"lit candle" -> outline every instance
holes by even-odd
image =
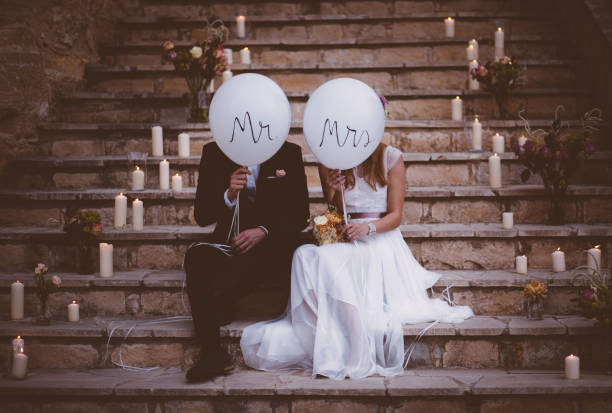
[[[505,140],[504,136],[499,135],[499,133],[497,133],[493,136],[492,140],[492,144],[493,152],[500,153],[504,153],[505,149]]]
[[[183,185],[182,182],[182,176],[177,173],[177,174],[172,177],[172,191],[175,192],[181,192],[182,190]]]
[[[99,276],[102,278],[109,278],[113,276],[113,245],[108,243],[99,243],[99,270],[100,268]]]
[[[527,141],[527,138],[525,136],[521,136],[520,138],[519,136],[518,142],[519,146],[523,146]]]
[[[449,17],[448,18],[444,20],[445,24],[445,31],[446,37],[451,38],[455,36],[455,21],[453,18]]]
[[[121,193],[115,197],[114,216],[114,228],[120,229],[126,226],[127,220],[127,197]]]
[[[133,226],[133,231],[142,231],[144,227],[144,213],[143,202],[138,199],[135,199],[132,204],[132,210],[133,218],[132,216]]]
[[[513,213],[511,212],[504,212],[502,215],[502,225],[504,229],[512,229],[513,227]]]
[[[598,245],[587,251],[587,268],[590,275],[595,271],[600,271],[601,261],[601,253],[600,246]]]
[[[222,74],[222,79],[223,83],[227,81],[232,78],[233,74],[230,70],[224,70]]]
[[[7,364],[8,369],[7,369],[9,374],[11,374],[12,370],[12,365],[14,357],[14,355],[22,351],[24,351],[24,340],[20,337],[22,336],[17,336],[16,338],[12,340],[11,345],[9,348]]]
[[[163,156],[163,130],[161,126],[153,126],[152,129],[152,156]]]
[[[27,373],[27,369],[28,357],[24,353],[23,347],[20,351],[14,354],[13,359],[11,374],[12,377],[16,379],[24,379]]]
[[[13,320],[20,320],[24,318],[24,285],[18,280],[11,284],[11,294],[10,298],[11,318]]]
[[[528,269],[527,264],[527,257],[524,255],[520,255],[522,256],[518,256],[515,258],[515,262],[516,272],[520,274],[526,274]]]
[[[479,90],[479,83],[477,79],[472,78],[471,74],[472,70],[478,67],[478,63],[477,60],[471,60],[469,64],[468,77],[468,81],[469,89],[472,90]]]
[[[225,48],[224,50],[224,54],[227,60],[227,64],[231,65],[232,63],[233,65],[233,53],[232,49],[228,48]]]
[[[246,18],[244,15],[240,15],[236,17],[237,33],[236,32],[237,38],[242,39],[246,37],[246,27],[245,29]]]
[[[144,190],[145,175],[143,171],[138,167],[140,166],[136,166],[135,170],[132,173],[132,184],[131,189],[134,191]]]
[[[482,125],[479,121],[478,117],[475,117],[474,121],[472,125],[472,149],[475,150],[482,150]]]
[[[468,43],[468,47],[471,46],[474,48],[477,57],[479,54],[479,44],[477,40],[475,39],[471,39]],[[478,57],[475,58],[478,59]],[[469,60],[471,60],[470,58]]]
[[[565,358],[565,375],[566,379],[580,379],[580,358],[571,354]]]
[[[168,190],[169,188],[169,162],[165,159],[159,163],[159,173],[160,189],[163,190]]]
[[[561,272],[566,271],[566,265],[565,256],[564,252],[560,250],[560,246],[557,250],[552,253],[552,262],[553,272]]]
[[[479,58],[477,49],[471,44],[470,43],[466,49],[466,56],[468,61],[477,60]]]
[[[501,162],[500,158],[497,153],[495,153],[489,157],[489,181],[490,187],[494,189],[501,188]]]
[[[504,32],[502,28],[498,27],[496,32],[495,33],[495,60],[497,60],[505,55],[504,48]]]
[[[78,322],[80,318],[79,311],[79,304],[76,303],[76,301],[72,301],[72,303],[67,306],[67,311],[68,321],[71,322]]]
[[[451,100],[452,114],[452,120],[459,121],[463,120],[463,103],[459,96],[455,97],[457,98]]]
[[[240,51],[241,63],[244,64],[251,64],[250,51],[248,48],[249,47],[245,47]]]
[[[178,156],[182,158],[188,158],[190,155],[190,136],[186,133],[182,133],[178,135]]]

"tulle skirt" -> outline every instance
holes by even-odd
[[[245,328],[240,342],[245,361],[250,367],[261,370],[303,369],[334,379],[361,378],[375,374],[391,376],[402,372],[404,359],[403,323],[443,322],[452,323],[460,322],[474,315],[469,307],[450,305],[443,300],[429,297],[427,291],[440,276],[422,267],[414,257],[405,242],[398,228],[391,231],[364,237],[352,243],[341,243],[323,246],[305,245],[296,250],[292,261],[291,293],[285,314],[278,319],[256,323]]]

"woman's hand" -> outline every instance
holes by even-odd
[[[340,191],[345,183],[345,178],[341,171],[337,169],[333,169],[335,170],[329,170],[329,172],[327,178],[327,186],[335,190]]]
[[[366,235],[369,233],[369,228],[368,223],[362,222],[360,223],[352,222],[345,226],[343,232],[349,241],[353,241]]]

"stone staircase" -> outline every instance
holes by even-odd
[[[231,24],[239,3],[215,1],[206,6],[194,1],[141,0],[140,14],[119,22],[120,36],[111,44],[100,45],[101,62],[88,66],[86,86],[58,97],[58,107],[42,127],[36,155],[13,160],[0,192],[0,303],[8,309],[8,285],[17,278],[26,282],[26,321],[9,321],[4,311],[0,320],[0,337],[24,336],[33,372],[26,382],[0,380],[0,394],[10,412],[21,408],[48,411],[121,411],[134,408],[146,412],[197,411],[424,411],[507,411],[519,408],[559,411],[604,411],[609,405],[612,379],[594,374],[575,382],[561,380],[562,358],[571,352],[579,354],[584,369],[599,369],[607,345],[592,322],[577,315],[572,272],[550,273],[550,253],[559,246],[566,252],[568,269],[582,263],[584,249],[600,243],[606,269],[612,265],[612,152],[597,152],[577,175],[566,202],[567,225],[546,226],[548,204],[538,179],[523,184],[512,147],[523,131],[522,121],[495,119],[495,105],[483,92],[466,90],[465,46],[470,38],[479,38],[481,59],[488,60],[491,32],[501,20],[507,29],[507,53],[527,68],[522,86],[510,100],[510,113],[525,109],[533,128],[547,127],[557,105],[564,104],[569,128],[578,128],[580,114],[593,104],[591,93],[583,88],[574,68],[579,59],[546,11],[550,2],[458,0],[275,2],[248,1],[248,41],[230,40],[227,45],[236,51],[245,44],[251,49],[253,65],[232,64],[233,73],[256,72],[272,77],[288,94],[294,118],[289,139],[303,147],[313,214],[325,208],[315,162],[301,135],[301,115],[310,92],[327,80],[344,75],[362,79],[391,101],[384,141],[403,149],[408,181],[401,232],[420,263],[443,274],[431,292],[472,307],[478,316],[461,324],[436,324],[417,342],[408,370],[400,377],[337,382],[310,378],[300,373],[263,373],[245,369],[238,345],[242,329],[250,321],[274,317],[284,308],[284,297],[275,287],[255,292],[238,304],[235,322],[223,328],[223,340],[239,368],[233,375],[203,385],[184,385],[181,371],[193,364],[196,351],[181,267],[186,246],[212,232],[195,224],[193,211],[199,154],[186,159],[176,158],[176,134],[190,132],[192,155],[213,139],[207,124],[186,124],[186,85],[159,58],[160,41],[170,37],[185,46],[210,11]],[[57,219],[67,204],[100,211],[106,228],[100,239],[114,243],[115,276],[109,279],[73,274],[74,250],[63,232],[49,218]],[[173,173],[181,173],[188,189],[177,194],[157,189],[157,158],[149,156],[146,191],[127,191],[127,151],[150,152],[150,126],[164,125],[165,149]],[[490,136],[496,132],[506,136],[506,154],[502,154],[504,188],[493,191],[488,186],[487,153],[469,153],[467,122],[450,120],[450,98],[461,95],[466,115],[480,114],[484,125],[484,150],[491,150]],[[62,289],[51,296],[50,305],[57,320],[49,327],[32,324],[37,306],[30,271],[40,261],[64,278]],[[145,201],[145,230],[112,230],[113,199],[119,192]],[[550,290],[544,321],[529,321],[523,315],[521,289],[530,280],[547,281]],[[75,298],[81,304],[81,323],[64,323],[66,304]],[[528,248],[529,274],[513,273],[514,256]],[[450,15],[457,18],[457,37],[444,38],[442,19]],[[514,211],[515,229],[503,230],[500,224],[502,211]],[[404,338],[408,346],[426,325],[406,325]],[[113,369],[120,360],[129,366],[162,368],[148,373]],[[151,323],[158,318],[173,318],[173,322]]]

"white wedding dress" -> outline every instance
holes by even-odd
[[[402,323],[443,322],[460,322],[474,315],[469,307],[452,306],[440,299],[429,298],[427,291],[440,276],[423,268],[413,256],[399,229],[363,237],[351,243],[340,243],[322,246],[304,245],[297,249],[293,258],[291,278],[291,295],[285,314],[278,319],[256,323],[245,328],[240,342],[246,364],[258,370],[302,369],[334,379],[360,378],[376,374],[388,376],[403,372],[404,346]],[[387,212],[387,187],[379,187],[375,192],[355,171],[356,185],[345,193],[347,212]],[[387,172],[401,157],[401,151],[388,146],[385,155]]]

